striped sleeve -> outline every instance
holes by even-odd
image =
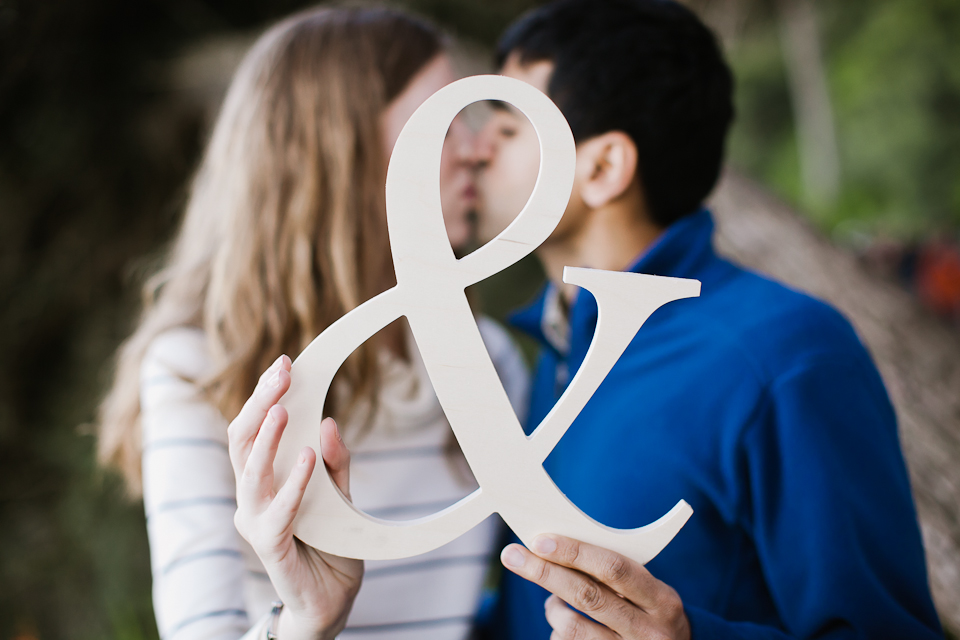
[[[205,350],[202,332],[186,328],[173,330],[159,336],[150,347],[141,366],[141,424],[143,432],[143,485],[153,580],[153,600],[160,636],[164,640],[236,640],[249,632],[245,640],[265,636],[265,621],[248,620],[243,591],[245,568],[241,553],[242,541],[232,521],[236,509],[234,477],[227,450],[226,421],[215,408],[203,400],[192,382],[204,374]]]

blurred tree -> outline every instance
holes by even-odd
[[[811,47],[812,0],[742,0],[749,8],[729,54],[738,80],[737,102],[738,116],[731,142],[732,163],[772,185],[794,203],[802,204],[823,227],[846,239],[852,232],[883,233],[899,237],[921,236],[946,227],[955,231],[960,225],[960,78],[960,4],[952,0],[882,0],[816,4],[827,89],[816,89],[816,79],[803,83],[813,88],[801,89],[798,79],[805,65],[813,78],[817,72],[813,54],[801,54],[802,49]],[[828,152],[798,154],[798,137],[821,139],[820,147],[829,148],[828,108],[833,107],[841,181],[836,201],[805,196],[803,166],[819,171],[833,163]],[[803,118],[792,115],[819,111],[817,126],[802,125]],[[822,156],[822,160],[801,162],[800,157]],[[820,102],[820,107],[802,107],[803,101]],[[822,95],[829,94],[832,103],[824,108]],[[820,134],[802,134],[804,129],[818,130]]]
[[[842,129],[841,146],[847,179],[842,203],[832,214],[833,220],[850,219],[863,221],[899,234],[926,234],[942,226],[960,227],[960,39],[960,4],[952,0],[882,0],[838,11],[837,3],[832,3],[829,38],[832,44],[831,71],[839,121]]]
[[[35,628],[40,638],[118,636],[113,619],[150,625],[149,585],[140,509],[120,502],[115,482],[98,484],[93,467],[91,437],[78,435],[75,425],[90,421],[100,388],[96,375],[126,324],[130,306],[122,304],[123,273],[132,259],[150,250],[169,225],[168,207],[189,163],[186,152],[157,161],[144,150],[136,125],[151,97],[141,75],[144,56],[159,55],[172,44],[156,36],[172,23],[157,7],[96,0],[81,4],[65,2],[2,2],[0,8],[0,336],[0,519],[5,524],[0,530],[0,636],[11,637],[15,628]],[[190,130],[171,138],[195,147]]]
[[[778,0],[780,37],[784,52],[786,74],[789,83],[797,141],[804,200],[818,207],[830,206],[835,203],[840,185],[840,165],[833,112],[822,55],[816,8],[813,0]]]

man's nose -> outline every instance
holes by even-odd
[[[494,152],[494,143],[491,123],[488,122],[473,138],[471,160],[473,165],[479,168],[486,166],[492,159]]]
[[[458,119],[451,125],[454,135],[454,149],[458,162],[471,165],[475,162],[474,158],[476,142],[476,137],[470,127]]]
[[[473,166],[474,162],[475,135],[470,127],[464,122],[462,114],[456,117],[451,123],[449,129],[444,145],[444,149],[450,153],[456,164]]]

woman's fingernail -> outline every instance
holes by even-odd
[[[279,368],[280,365],[282,360],[282,356],[280,356],[270,365],[266,371],[271,372]]]
[[[265,420],[263,424],[264,427],[271,427],[275,425],[277,421],[274,415],[272,406],[271,408],[267,413]]]
[[[269,387],[273,388],[277,388],[280,383],[280,372],[281,371],[277,370],[269,377],[267,383]]]
[[[306,462],[306,458],[305,451],[301,449],[298,460],[298,464],[302,465]]]
[[[548,554],[555,551],[557,547],[556,541],[547,536],[542,535],[535,538],[533,545],[535,552]]]
[[[525,562],[525,558],[521,551],[514,546],[508,546],[503,552],[501,556],[502,562],[510,567],[519,568],[523,566]]]

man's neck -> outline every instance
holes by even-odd
[[[549,239],[537,249],[537,254],[549,279],[560,291],[567,303],[572,303],[579,288],[562,282],[562,273],[565,266],[584,267],[616,271],[622,271],[629,267],[641,253],[654,243],[664,230],[651,222],[641,199],[627,197],[590,211],[583,218],[582,223],[562,237]]]

